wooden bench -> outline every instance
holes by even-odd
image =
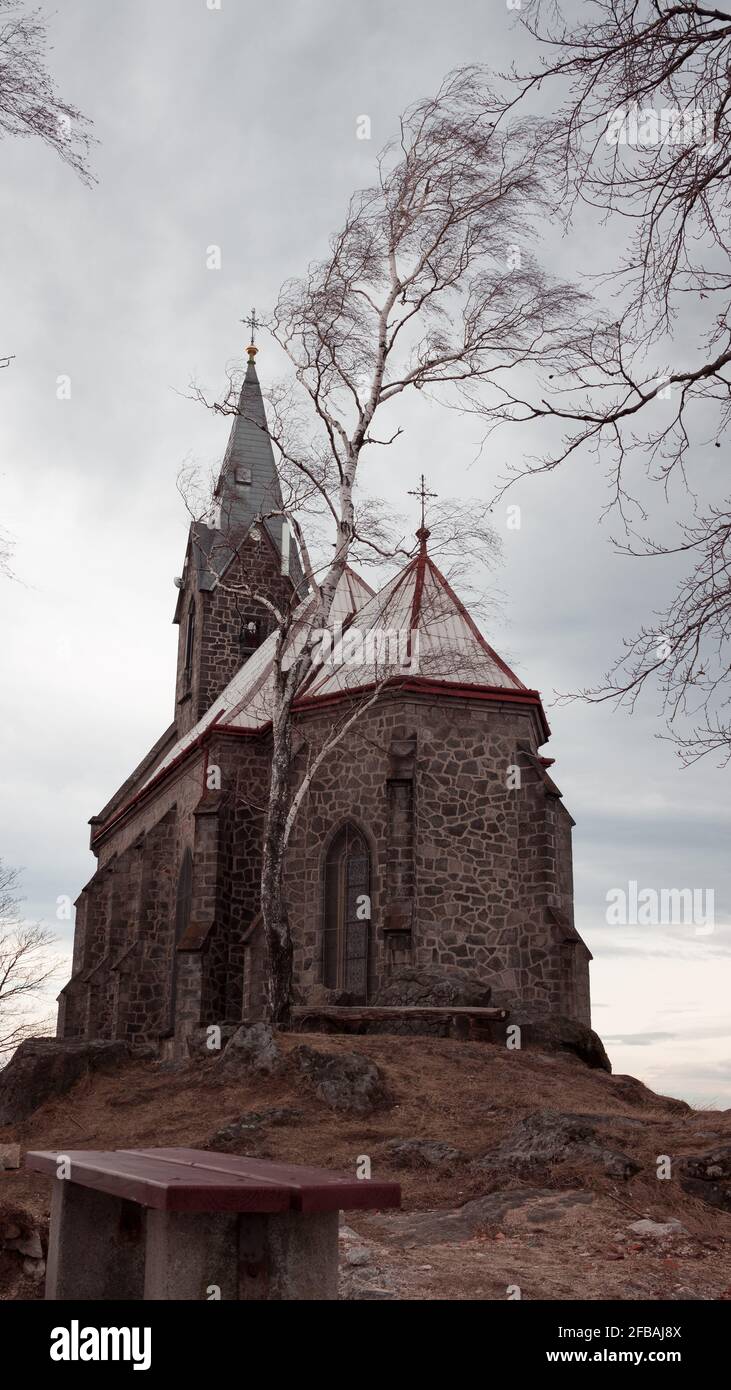
[[[397,1183],[351,1178],[323,1169],[182,1148],[112,1151],[29,1151],[25,1166],[54,1178],[46,1285],[46,1299],[137,1300],[335,1300],[338,1295],[338,1212],[344,1210],[400,1207],[400,1187]]]
[[[505,1023],[509,1017],[509,1010],[495,1007],[477,1006],[359,1006],[306,1005],[293,1008],[292,1015],[296,1024],[303,1029],[313,1024],[328,1031],[348,1032],[361,1030],[370,1023],[409,1022],[419,1021],[432,1022],[448,1022],[456,1037],[492,1040],[494,1026]]]

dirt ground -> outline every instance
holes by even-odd
[[[507,1050],[493,1044],[421,1037],[305,1037],[301,1034],[282,1039],[285,1052],[304,1041],[322,1051],[360,1052],[381,1066],[394,1104],[364,1119],[334,1113],[308,1091],[294,1068],[275,1078],[232,1077],[217,1058],[196,1060],[178,1068],[155,1062],[130,1062],[109,1073],[97,1073],[41,1107],[23,1125],[0,1129],[0,1140],[19,1141],[22,1150],[180,1146],[208,1148],[216,1131],[248,1113],[271,1107],[291,1107],[300,1113],[290,1121],[253,1132],[227,1151],[321,1165],[352,1174],[360,1157],[370,1157],[372,1176],[395,1179],[402,1184],[402,1212],[345,1214],[342,1232],[342,1297],[356,1299],[692,1299],[731,1298],[731,1215],[682,1192],[677,1176],[665,1181],[655,1176],[658,1156],[698,1155],[731,1141],[731,1111],[695,1111],[681,1102],[655,1095],[636,1080],[591,1069],[570,1054]],[[487,1177],[469,1171],[468,1160],[493,1150],[521,1118],[539,1110],[601,1115],[616,1123],[615,1145],[642,1167],[630,1180],[608,1178],[595,1164],[564,1163],[522,1179],[509,1169]],[[45,1250],[51,1181],[22,1170],[0,1172],[0,1221],[25,1212],[40,1227]],[[444,1140],[468,1156],[450,1172],[395,1168],[385,1151],[389,1139]],[[0,1253],[0,1299],[42,1297],[42,1281],[28,1277],[14,1252]],[[644,1216],[656,1221],[679,1220],[685,1230],[666,1238],[636,1236],[628,1226]]]

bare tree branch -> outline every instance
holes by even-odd
[[[731,168],[731,13],[681,0],[587,0],[579,25],[534,0],[519,18],[542,48],[540,65],[527,74],[511,71],[511,92],[499,111],[498,124],[547,91],[558,106],[546,125],[545,140],[560,171],[558,203],[568,229],[579,201],[599,210],[617,245],[616,263],[599,279],[613,294],[612,314],[590,316],[577,325],[575,342],[558,369],[540,364],[536,389],[519,390],[512,379],[502,383],[502,401],[483,410],[488,432],[504,421],[540,421],[542,440],[553,423],[561,436],[540,455],[508,469],[499,496],[519,477],[554,470],[572,456],[586,452],[609,473],[609,507],[619,515],[634,556],[635,527],[649,519],[646,479],[657,484],[664,504],[673,486],[689,505],[693,520],[681,527],[677,546],[664,546],[644,536],[644,556],[686,553],[695,563],[662,613],[646,621],[602,686],[584,694],[589,698],[635,698],[641,688],[655,684],[683,759],[724,746],[727,694],[729,605],[727,531],[728,493],[697,506],[695,477],[705,474],[708,447],[720,448],[731,418],[731,221],[728,191]],[[660,663],[652,656],[658,631],[670,633],[672,652]],[[622,250],[622,224],[627,228],[626,249]]]
[[[88,186],[96,182],[87,162],[92,141],[90,131],[91,122],[74,106],[59,96],[46,64],[47,31],[40,9],[19,14],[19,0],[0,0],[0,137],[37,138],[54,151]]]
[[[59,969],[59,962],[49,954],[57,940],[51,931],[39,924],[23,922],[19,912],[18,873],[0,862],[0,1057],[13,1051],[24,1038],[37,1034],[44,1025],[37,1019],[30,1021],[28,1017],[29,1006],[43,993],[43,988]]]

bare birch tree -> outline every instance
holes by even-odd
[[[40,10],[22,11],[18,0],[0,0],[0,138],[37,138],[54,151],[87,185],[96,182],[87,163],[91,142],[90,121],[74,106],[59,95],[47,65],[47,30]]]
[[[448,75],[435,97],[416,103],[401,119],[398,137],[378,156],[375,185],[353,196],[342,229],[332,238],[328,255],[283,287],[266,327],[289,361],[292,378],[274,402],[268,431],[291,487],[284,514],[299,547],[310,602],[303,613],[272,613],[276,626],[271,778],[263,838],[261,902],[268,959],[270,1016],[278,1026],[288,1023],[292,992],[292,942],[284,890],[284,866],[297,793],[291,779],[293,706],[315,660],[311,634],[327,627],[333,597],[354,547],[383,549],[357,507],[355,491],[369,449],[390,447],[402,433],[395,407],[407,392],[425,391],[454,403],[467,403],[513,365],[547,359],[561,366],[581,298],[572,288],[551,282],[533,258],[516,265],[511,253],[517,240],[524,247],[534,217],[549,200],[550,169],[541,147],[541,123],[527,120],[495,128],[495,99],[480,71],[469,67]],[[303,502],[316,506],[331,535],[324,562],[311,551],[301,520]],[[232,415],[238,407],[230,393],[218,408]]]
[[[42,994],[44,987],[57,971],[59,963],[48,955],[55,942],[54,934],[40,924],[23,922],[19,911],[18,874],[0,861],[0,1058],[13,1051],[26,1038],[34,1035],[45,1026],[37,1020],[28,1021],[28,1007]]]
[[[18,0],[0,0],[0,138],[37,138],[57,153],[87,185],[96,182],[89,168],[88,157],[91,144],[90,121],[75,107],[59,96],[46,64],[47,33],[39,10],[21,13]],[[8,536],[0,530],[0,574],[11,578],[10,558],[13,544]],[[0,369],[9,367],[16,354],[0,354]]]
[[[541,47],[541,63],[528,73],[512,72],[503,117],[538,99],[555,107],[546,125],[546,140],[562,170],[557,205],[569,230],[578,202],[600,210],[599,256],[608,249],[600,279],[614,299],[610,312],[577,330],[576,351],[562,372],[543,372],[538,387],[506,390],[503,406],[491,418],[540,421],[542,437],[552,421],[561,429],[561,442],[509,475],[551,471],[579,450],[600,461],[610,480],[610,503],[626,533],[620,548],[633,557],[687,556],[688,572],[662,610],[649,616],[601,683],[580,693],[590,700],[620,699],[633,705],[644,686],[656,688],[683,762],[711,753],[730,759],[731,516],[728,492],[703,498],[712,448],[720,449],[731,418],[731,203],[728,190],[731,171],[731,10],[679,0],[588,0],[578,20],[535,0],[519,18]],[[658,485],[658,499],[685,493],[686,516],[675,542],[661,543],[651,536],[645,478]]]

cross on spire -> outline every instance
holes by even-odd
[[[427,499],[435,498],[439,495],[427,489],[424,476],[422,473],[420,488],[416,490],[409,491],[408,495],[418,497],[421,503],[421,524],[419,530],[415,533],[423,548],[424,548],[430,534],[429,530],[425,527],[425,507]]]
[[[252,360],[257,351],[255,344],[255,333],[256,329],[262,326],[262,322],[256,319],[256,311],[253,307],[248,318],[240,321],[248,326],[251,334],[250,341],[247,351]]]

